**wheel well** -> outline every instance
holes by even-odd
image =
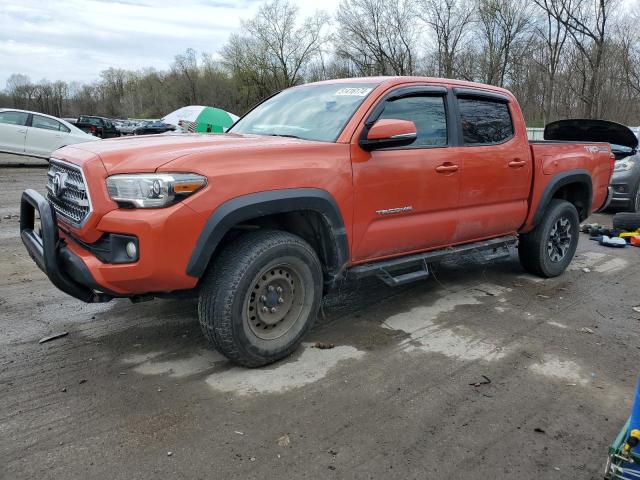
[[[565,200],[574,205],[578,212],[580,221],[584,221],[589,216],[591,207],[591,193],[589,187],[582,182],[573,182],[562,186],[555,191],[551,199],[560,199]]]
[[[267,228],[285,231],[300,237],[309,243],[319,257],[322,267],[325,281],[333,281],[342,265],[339,265],[339,253],[334,234],[328,220],[319,212],[312,210],[303,210],[290,212],[277,213],[246,220],[230,228],[222,238],[211,257],[209,264],[213,263],[223,249],[240,235],[248,231]]]

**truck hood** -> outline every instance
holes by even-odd
[[[630,128],[626,126],[613,122],[604,120],[582,119],[570,119],[566,120],[560,120],[547,124],[544,130],[544,140],[570,141],[587,142],[604,142],[631,148],[634,152],[638,146],[638,139]]]
[[[168,134],[128,137],[72,145],[61,150],[62,155],[66,149],[74,149],[92,153],[100,158],[108,174],[125,173],[142,173],[153,172],[162,166],[181,157],[197,153],[207,152],[213,156],[230,151],[272,148],[282,147],[288,145],[296,145],[314,143],[309,141],[282,137],[226,133],[228,134]]]

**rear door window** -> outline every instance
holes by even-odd
[[[67,131],[66,127],[56,120],[38,115],[34,115],[32,121],[32,127],[38,128],[46,130],[63,131]]]
[[[458,97],[458,106],[460,114],[463,138],[465,145],[486,145],[503,143],[514,136],[514,129],[511,117],[509,111],[508,103],[481,98],[471,97]]]
[[[10,111],[0,112],[0,123],[21,126],[25,126],[28,118],[29,114],[24,112]]]
[[[424,95],[412,95],[389,100],[385,102],[384,110],[378,118],[381,119],[395,119],[412,121],[416,124],[417,136],[416,141],[406,148],[447,146],[447,126],[446,111],[444,103],[444,96]]]

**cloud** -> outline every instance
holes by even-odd
[[[170,65],[175,55],[189,48],[202,52],[216,53],[224,45],[230,33],[241,30],[241,20],[253,17],[261,4],[261,0],[184,0],[172,2],[159,2],[155,0],[54,0],[46,2],[27,0],[0,0],[0,89],[4,86],[7,78],[13,73],[23,73],[35,80],[43,79],[89,82],[98,78],[100,71],[110,67],[136,70],[149,67],[164,69]],[[302,15],[311,15],[317,8],[333,9],[339,0],[330,0],[320,3],[316,1],[298,2]]]

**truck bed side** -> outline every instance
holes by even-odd
[[[586,143],[541,141],[543,142],[530,142],[531,155],[533,162],[533,181],[529,201],[529,210],[526,221],[520,232],[526,232],[535,227],[549,202],[553,198],[579,197],[577,204],[581,221],[585,219],[594,211],[602,207],[607,198],[609,183],[613,168],[613,156],[609,143]]]

